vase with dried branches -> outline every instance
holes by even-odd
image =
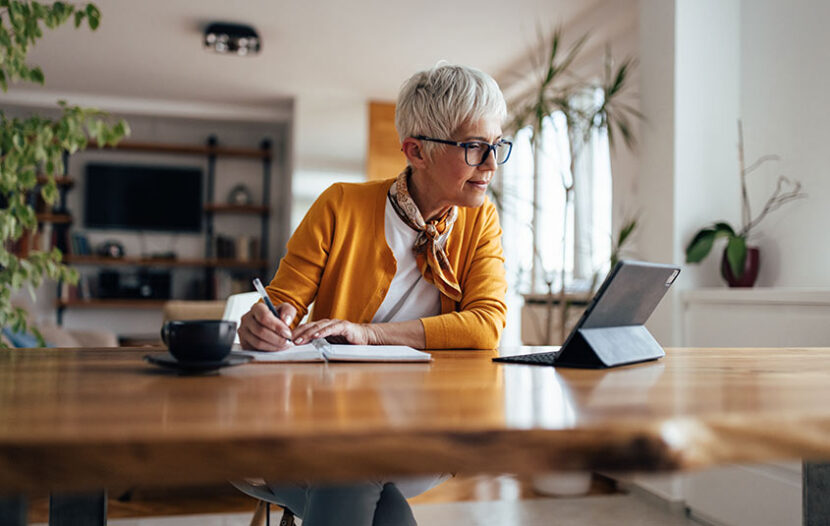
[[[800,182],[781,175],[777,178],[776,187],[759,213],[753,217],[747,190],[747,177],[768,162],[780,160],[779,156],[772,154],[763,155],[747,167],[745,163],[742,122],[738,120],[738,147],[742,208],[740,229],[734,229],[728,222],[717,222],[698,231],[686,248],[686,263],[696,263],[702,261],[709,253],[717,239],[726,237],[727,241],[721,262],[721,274],[730,287],[753,287],[760,267],[760,252],[758,247],[750,246],[747,241],[752,231],[772,212],[792,201],[807,197]]]
[[[628,148],[633,148],[636,142],[633,122],[642,118],[640,112],[626,101],[630,75],[637,61],[630,57],[615,65],[607,48],[602,77],[598,80],[586,80],[573,72],[589,35],[585,34],[564,51],[563,32],[560,27],[548,38],[541,38],[541,54],[532,54],[532,68],[541,74],[533,87],[517,100],[511,101],[511,120],[507,128],[508,132],[515,133],[523,129],[530,129],[534,163],[534,217],[532,227],[534,234],[534,254],[538,254],[535,244],[540,241],[538,218],[539,202],[546,197],[539,194],[542,177],[552,176],[560,179],[564,193],[562,251],[562,258],[558,266],[559,280],[557,293],[553,289],[554,284],[553,273],[542,270],[550,299],[546,327],[546,343],[553,342],[550,332],[553,304],[560,304],[559,340],[563,341],[566,334],[568,303],[566,296],[566,251],[569,214],[576,189],[574,171],[583,149],[596,131],[605,132],[610,144],[613,148],[620,137]],[[565,120],[570,158],[567,169],[555,174],[542,173],[541,157],[543,153],[542,129],[555,113],[561,113]],[[534,257],[531,273],[532,290],[535,286],[540,258]],[[619,240],[624,242],[636,225],[630,222],[623,228],[629,231]],[[593,97],[598,90],[602,93],[601,97]]]

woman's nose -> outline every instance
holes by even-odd
[[[496,153],[494,148],[489,148],[485,158],[483,162],[478,166],[486,171],[495,171],[497,166],[496,157]]]

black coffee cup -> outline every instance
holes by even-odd
[[[235,338],[237,325],[235,321],[217,320],[173,320],[165,323],[161,330],[161,338],[168,347],[169,352],[178,360],[182,362],[207,362],[220,361],[228,356]]]

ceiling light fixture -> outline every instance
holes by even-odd
[[[261,48],[261,40],[253,27],[246,25],[221,22],[212,22],[206,28],[204,34],[204,47],[222,54],[236,54],[242,56],[257,54]]]

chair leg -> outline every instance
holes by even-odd
[[[294,516],[292,512],[284,507],[284,511],[280,522],[280,526],[295,526]]]
[[[269,511],[269,506],[267,502],[260,500],[257,505],[254,515],[251,521],[250,526],[265,526],[268,519]]]
[[[257,505],[254,515],[250,524],[250,526],[270,526],[270,502],[260,500]],[[283,514],[279,524],[279,526],[295,526],[294,514],[286,508],[283,508]]]

